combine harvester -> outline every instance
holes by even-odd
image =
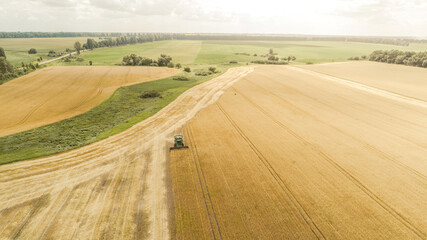
[[[190,148],[184,144],[183,137],[182,135],[177,135],[175,136],[174,137],[174,146],[169,148],[171,149],[169,150],[177,149],[186,148]]]

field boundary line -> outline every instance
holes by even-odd
[[[225,111],[218,101],[216,104],[220,110],[236,130],[247,143],[268,170],[272,176],[277,182],[291,202],[296,209],[309,227],[317,239],[327,239],[320,230],[304,208],[288,187],[280,176],[275,170],[270,163],[265,157],[258,149],[242,130],[234,121],[229,114]]]

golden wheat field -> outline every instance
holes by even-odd
[[[189,149],[172,150],[170,164],[174,195],[175,223],[174,233],[178,239],[426,239],[427,219],[427,104],[423,99],[427,94],[425,78],[427,70],[376,63],[347,63],[304,67],[294,66],[262,66],[235,84],[224,93],[217,102],[204,109],[181,129]]]
[[[251,67],[231,68],[219,77],[196,86],[182,94],[173,102],[151,117],[120,133],[90,145],[56,155],[4,165],[0,165],[0,239],[169,239],[173,228],[171,221],[173,204],[169,204],[173,198],[168,190],[170,185],[167,167],[172,134],[204,107],[216,101],[222,92],[234,83],[252,71]]]
[[[9,114],[4,114],[0,115],[0,137],[42,126],[75,116],[89,110],[111,96],[117,88],[124,86],[142,82],[150,81],[167,77],[177,74],[180,70],[168,68],[144,67],[120,67],[116,66],[106,67],[72,66],[74,67],[51,67],[40,70],[14,80],[0,86],[0,112]]]

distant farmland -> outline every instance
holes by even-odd
[[[96,65],[112,65],[121,63],[123,56],[134,53],[138,55],[155,58],[162,54],[168,54],[174,59],[174,63],[202,65],[217,64],[227,64],[231,61],[236,61],[242,64],[255,60],[266,59],[260,55],[268,54],[270,47],[281,57],[286,57],[293,54],[297,58],[296,63],[321,63],[328,62],[347,61],[349,57],[368,55],[375,50],[381,49],[385,50],[390,49],[397,49],[409,51],[421,51],[427,49],[427,44],[412,44],[409,46],[398,46],[381,44],[345,42],[305,41],[243,41],[185,40],[168,40],[108,48],[98,49],[88,52],[82,53],[83,62],[75,62],[67,63],[62,62],[54,64],[67,65],[87,65],[90,60]]]

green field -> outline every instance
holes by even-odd
[[[46,56],[48,55],[49,50],[53,50],[57,52],[63,52],[67,48],[73,49],[73,46],[76,41],[80,41],[82,44],[85,43],[87,38],[77,37],[79,38],[17,38],[0,38],[0,45],[5,51],[8,60],[11,64],[16,65],[22,62],[26,63],[34,61],[41,55],[45,61],[50,58]],[[37,54],[28,54],[28,50],[31,48],[35,48],[38,52]]]
[[[85,60],[82,62],[57,62],[50,65],[88,65],[90,60],[95,65],[113,65],[121,63],[122,60],[125,55],[135,54],[150,58],[157,59],[162,54],[170,55],[173,59],[173,63],[189,64],[193,63],[199,52],[201,47],[201,41],[159,41],[155,42],[151,42],[147,43],[107,48],[92,50],[94,51],[83,52],[80,57]]]
[[[155,59],[161,54],[166,54],[172,56],[174,63],[198,65],[219,64],[226,64],[232,61],[237,61],[242,64],[256,60],[262,60],[266,58],[260,56],[267,54],[271,47],[281,57],[286,57],[290,55],[296,56],[296,64],[317,63],[345,61],[350,57],[368,55],[375,50],[379,50],[396,49],[408,51],[427,51],[427,44],[412,44],[409,46],[398,46],[381,44],[346,42],[308,41],[223,41],[206,40],[204,41],[188,40],[172,40],[170,41],[162,41],[108,48],[98,49],[80,54],[84,62],[58,62],[50,64],[52,65],[88,65],[90,60],[96,65],[111,65],[120,64],[123,56],[134,53],[138,55]],[[237,53],[244,53],[249,55],[235,54]],[[255,54],[259,56],[253,56]]]
[[[408,51],[427,51],[427,44],[411,44],[409,47],[389,45],[365,43],[345,42],[309,41],[283,41],[279,42],[271,41],[203,41],[201,50],[196,59],[196,63],[222,63],[234,60],[241,62],[249,62],[258,59],[266,59],[259,56],[267,53],[271,47],[279,56],[284,57],[291,55],[296,56],[297,59],[295,63],[321,63],[326,62],[347,61],[348,57],[368,55],[375,50],[379,50],[396,49]],[[239,55],[234,53],[247,53],[251,56]],[[255,58],[253,54],[259,55]]]

